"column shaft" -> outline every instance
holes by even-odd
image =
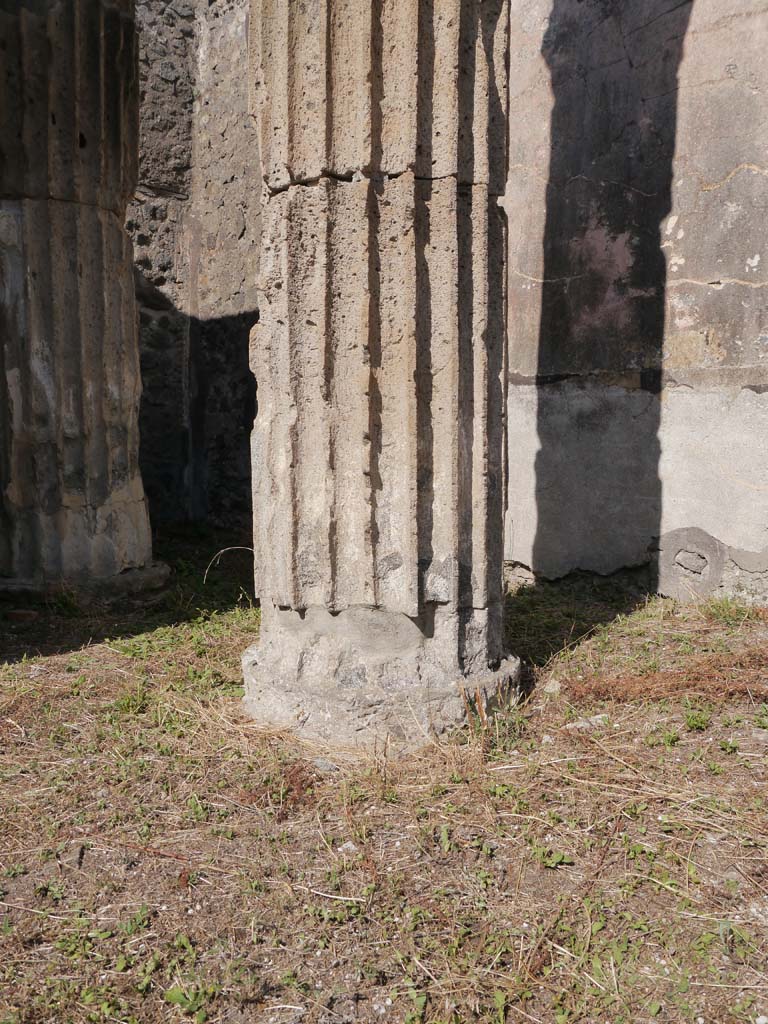
[[[136,176],[138,92],[132,4],[126,0],[3,0],[0,4],[0,71],[3,81],[0,96],[0,302],[0,589],[42,591],[61,585],[84,588],[145,583],[153,579],[149,525],[138,465],[138,408],[140,385],[131,247],[123,228],[126,201],[133,191]]]
[[[469,695],[485,709],[506,692],[517,674],[517,661],[503,658],[502,605],[504,294],[504,224],[496,201],[505,179],[507,26],[504,1],[377,0],[372,6],[334,0],[294,5],[283,0],[255,0],[253,61],[265,187],[259,323],[252,337],[252,361],[259,391],[259,411],[253,439],[257,591],[262,601],[262,637],[245,656],[248,706],[258,718],[336,742],[368,742],[380,736],[411,745],[463,718]]]

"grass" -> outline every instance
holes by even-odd
[[[768,1012],[768,647],[764,614],[722,601],[685,609],[612,582],[582,578],[520,590],[509,600],[509,645],[525,654],[534,686],[527,704],[495,719],[489,731],[459,734],[404,761],[340,759],[259,729],[241,714],[239,655],[258,633],[259,613],[248,598],[247,553],[230,553],[202,587],[202,569],[228,539],[203,535],[170,538],[164,553],[176,569],[170,593],[156,604],[82,610],[73,602],[41,609],[37,622],[0,624],[7,664],[0,668],[0,1022],[190,1022],[522,1022],[751,1021]]]

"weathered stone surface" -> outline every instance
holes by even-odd
[[[480,608],[487,604],[488,578],[499,570],[501,551],[495,525],[502,507],[501,457],[484,430],[490,407],[501,402],[502,312],[497,304],[489,312],[489,263],[499,264],[501,232],[489,233],[497,251],[489,247],[487,189],[458,186],[454,177],[423,183],[407,173],[393,180],[345,183],[323,178],[316,186],[283,191],[267,204],[264,227],[262,324],[254,330],[254,372],[260,384],[260,414],[255,424],[257,561],[260,587],[285,607],[380,605],[418,615],[420,600],[455,601],[460,596]],[[463,422],[456,412],[456,399],[476,414]],[[430,565],[420,578],[419,563]]]
[[[61,585],[84,589],[117,584],[129,571],[133,580],[155,582],[148,519],[138,465],[138,406],[140,387],[130,245],[122,226],[126,202],[135,183],[137,106],[136,53],[131,3],[120,0],[85,0],[77,4],[16,0],[0,4],[0,287],[0,588],[16,590],[42,590]]]
[[[154,520],[206,519],[235,528],[251,522],[249,436],[254,414],[254,383],[248,364],[248,334],[256,318],[256,282],[259,226],[258,153],[255,127],[248,110],[247,43],[247,0],[174,0],[139,0],[137,7],[140,48],[141,117],[139,185],[127,226],[134,243],[141,319],[140,334],[144,391],[141,408],[141,467]]]
[[[263,606],[263,642],[246,652],[246,708],[257,719],[336,746],[389,746],[393,749],[423,745],[441,733],[464,722],[469,711],[483,718],[514,697],[519,668],[516,659],[505,659],[494,669],[481,657],[469,675],[457,664],[456,649],[466,625],[450,612],[438,607],[433,624],[379,608],[357,606],[333,615],[323,608],[313,607],[304,613]],[[484,612],[477,611],[473,625],[479,634],[488,630]]]
[[[677,531],[703,531],[723,548],[768,556],[768,328],[765,285],[768,130],[762,108],[768,82],[761,41],[768,29],[765,5],[699,0],[691,5],[665,0],[636,5],[588,0],[514,0],[512,5],[510,174],[504,201],[509,217],[510,315],[509,449],[511,488],[505,556],[550,577],[585,568],[604,573],[660,557],[657,585],[667,592],[702,591],[703,577],[663,560]],[[708,569],[708,589],[761,595],[761,575],[745,573],[729,555],[718,574]],[[693,577],[673,582],[675,571]]]
[[[424,178],[455,176],[461,184],[487,184],[494,195],[503,192],[506,142],[508,13],[505,0],[486,0],[481,4],[450,0],[379,0],[366,4],[351,0],[311,0],[297,5],[286,0],[259,0],[254,7],[252,46],[255,100],[260,110],[262,160],[266,182],[273,191],[295,182],[314,182],[322,176],[348,177],[357,172],[393,175],[409,170]]]
[[[136,179],[136,128],[138,119],[135,40],[131,0],[84,0],[77,4],[51,0],[4,0],[0,5],[0,30],[4,44],[2,54],[0,193],[2,197],[70,201],[93,205],[121,216]]]
[[[662,536],[659,546],[659,587],[663,593],[682,601],[714,596],[732,596],[747,604],[764,603],[768,577],[768,553],[747,551],[728,547],[701,529],[691,528],[670,531]]]
[[[418,4],[361,6],[337,1],[292,5],[256,2],[256,98],[260,112],[266,189],[262,239],[260,323],[252,335],[252,363],[259,387],[259,411],[253,437],[256,588],[263,606],[262,640],[244,656],[247,706],[257,718],[335,743],[416,745],[464,718],[468,699],[484,711],[513,691],[519,665],[502,651],[502,531],[503,511],[504,223],[492,192],[503,171],[506,22],[503,5]]]

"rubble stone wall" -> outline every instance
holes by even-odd
[[[251,521],[249,438],[254,412],[255,384],[248,367],[248,334],[255,320],[260,188],[257,174],[258,148],[248,106],[248,84],[243,69],[247,54],[248,0],[170,0],[138,0],[141,82],[141,129],[139,185],[127,224],[134,241],[137,288],[141,313],[141,349],[144,392],[141,414],[141,466],[154,520],[208,520],[238,527]]]

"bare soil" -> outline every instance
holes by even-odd
[[[753,1022],[768,1012],[768,622],[764,613],[724,601],[688,608],[643,596],[638,580],[575,579],[522,589],[509,598],[509,644],[527,659],[529,699],[484,730],[470,728],[407,759],[339,757],[259,729],[241,713],[239,655],[258,632],[259,614],[249,597],[248,553],[227,551],[202,583],[204,567],[229,538],[188,535],[166,538],[163,553],[175,568],[171,589],[157,601],[81,609],[71,598],[46,606],[0,608],[0,820],[0,1023],[21,1022],[403,1022]]]

